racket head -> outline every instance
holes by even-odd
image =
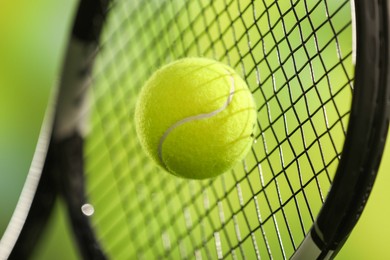
[[[236,66],[249,83],[258,102],[259,120],[257,140],[266,156],[258,158],[259,144],[255,144],[251,154],[255,159],[249,155],[241,169],[234,169],[232,180],[225,176],[218,180],[203,183],[194,189],[197,184],[184,184],[180,181],[174,182],[167,177],[160,180],[165,189],[171,190],[160,202],[165,205],[153,206],[139,198],[138,206],[124,197],[134,194],[123,184],[112,184],[117,187],[115,193],[122,193],[122,195],[114,196],[114,201],[119,201],[124,209],[116,212],[116,217],[121,216],[128,221],[129,237],[141,231],[146,237],[150,232],[152,237],[142,242],[134,241],[135,247],[134,251],[142,255],[144,250],[151,250],[152,244],[160,242],[159,246],[155,246],[156,251],[160,250],[160,255],[148,252],[145,254],[152,257],[164,255],[164,251],[168,256],[175,250],[179,250],[179,255],[185,251],[186,245],[194,249],[195,253],[212,257],[214,253],[224,256],[236,254],[245,255],[249,247],[257,257],[256,231],[262,233],[263,237],[259,239],[264,245],[263,251],[270,256],[276,257],[273,252],[278,251],[278,256],[286,258],[297,249],[301,241],[306,241],[295,256],[303,256],[300,252],[305,251],[309,252],[307,241],[312,241],[313,251],[318,256],[325,257],[333,254],[340,248],[356,222],[357,218],[360,214],[375,178],[375,174],[364,175],[365,171],[376,172],[382,152],[388,120],[388,110],[386,98],[388,97],[387,77],[388,71],[387,65],[382,62],[380,52],[387,56],[386,44],[384,44],[387,40],[383,33],[386,22],[382,18],[386,14],[377,15],[373,20],[370,13],[374,10],[381,10],[386,3],[373,4],[369,2],[356,4],[352,2],[346,1],[334,6],[316,1],[306,1],[295,5],[291,4],[263,3],[257,6],[245,3],[231,3],[224,7],[228,13],[226,18],[223,8],[219,8],[218,4],[204,5],[191,2],[175,8],[169,6],[169,2],[161,6],[167,13],[155,19],[160,19],[159,27],[148,20],[147,8],[135,7],[138,12],[146,12],[140,19],[135,12],[127,11],[120,12],[125,18],[123,24],[119,15],[114,18],[116,24],[120,24],[119,28],[126,28],[127,24],[132,24],[135,28],[137,23],[142,23],[142,19],[146,19],[147,28],[128,30],[128,34],[141,39],[141,44],[134,42],[129,35],[120,41],[120,36],[114,32],[106,33],[112,37],[118,37],[117,41],[112,40],[108,37],[105,41],[116,46],[102,55],[102,59],[114,57],[121,61],[122,68],[128,66],[132,73],[133,78],[129,80],[125,69],[118,69],[119,72],[115,72],[115,65],[102,61],[101,69],[97,69],[96,83],[112,83],[112,88],[106,93],[103,87],[97,87],[95,92],[96,104],[94,108],[98,110],[102,103],[119,113],[114,116],[110,115],[109,109],[103,108],[95,114],[101,119],[95,118],[96,128],[100,128],[100,133],[93,137],[89,137],[90,144],[95,147],[87,149],[87,160],[93,161],[94,155],[112,165],[106,167],[117,174],[116,178],[121,182],[125,182],[135,190],[139,189],[137,196],[144,188],[145,196],[157,200],[156,196],[163,187],[156,184],[149,184],[155,179],[149,166],[136,166],[147,161],[137,154],[137,148],[132,151],[125,151],[126,147],[133,147],[131,126],[120,119],[126,115],[126,107],[131,110],[131,104],[138,91],[121,86],[126,84],[141,86],[144,79],[137,78],[137,73],[146,73],[136,67],[148,62],[162,64],[168,59],[178,58],[182,56],[201,55],[209,55],[219,59],[223,59]],[[282,182],[288,180],[288,176],[293,174],[292,164],[302,169],[306,167],[314,174],[307,178],[301,172],[301,187],[295,190],[295,194],[288,197],[288,192],[282,188]],[[99,162],[91,162],[88,171],[91,179],[90,190],[92,201],[97,201],[96,207],[105,199],[94,194],[93,188],[98,187],[104,173],[97,174],[93,173]],[[296,210],[301,214],[306,209],[306,219],[299,215],[300,220],[295,224],[302,229],[304,234],[308,234],[306,240],[292,228],[288,227],[290,221],[287,208],[295,204]],[[133,163],[128,165],[133,179],[128,181],[124,174],[127,163],[122,163],[114,158],[108,158],[93,152],[98,146],[109,154],[111,151]],[[252,212],[259,212],[263,206],[259,202],[262,198],[262,204],[268,205],[270,214],[265,218],[259,213],[254,221],[245,212],[253,205]],[[297,85],[302,89],[296,88],[298,98],[290,95],[291,104],[280,98],[275,97]],[[365,63],[369,55],[366,42],[371,37],[375,39],[377,55],[372,55],[370,62]],[[290,135],[281,133],[276,125],[284,120],[277,121],[284,118],[286,125],[293,126],[290,131]],[[376,153],[369,152],[365,155],[357,151],[356,147],[362,147],[362,142],[371,142],[368,144]],[[295,140],[294,132],[309,136],[297,138],[305,145],[303,154],[295,151],[299,150]],[[97,210],[96,223],[98,229],[103,221],[109,222],[109,213],[102,215]],[[172,211],[177,213],[171,218],[163,216],[158,211],[166,207],[172,207]],[[180,227],[174,227],[179,224],[187,226],[188,232],[199,232],[201,236],[187,237]],[[224,203],[230,206],[230,218],[225,224],[221,215],[225,210]],[[316,196],[320,204],[313,203],[309,186],[319,187]],[[326,99],[324,93],[320,90],[315,94],[316,85],[320,89],[326,89],[325,85],[330,88],[337,88],[330,91],[331,98]],[[146,46],[152,46],[151,54],[141,51],[138,57],[132,43],[142,50]],[[209,12],[218,22],[214,23],[206,18],[197,20],[197,15],[201,16]],[[244,243],[239,231],[232,227],[229,231],[228,223],[236,227],[242,227],[246,232]],[[121,124],[121,129],[105,129],[104,123],[98,123],[99,119],[110,125]],[[154,221],[166,223],[166,224],[147,231],[147,226]],[[125,136],[125,140],[123,144],[116,143],[115,131]],[[271,202],[266,193],[272,194],[271,185],[276,185],[276,190],[273,195],[276,199]],[[306,106],[302,121],[300,117],[299,100]],[[120,55],[126,56],[127,52],[135,54],[130,61],[121,60]],[[133,218],[145,218],[144,222],[138,219],[138,226],[131,228]],[[264,234],[273,233],[275,243],[271,244]],[[190,195],[188,200],[197,205],[186,204],[186,193],[188,189],[194,195]],[[325,114],[325,123],[318,121],[319,111]],[[355,160],[362,162],[367,154],[366,160],[371,161],[363,166],[356,164]],[[188,219],[192,213],[198,221],[190,225]],[[224,19],[231,19],[233,23],[230,28],[223,23]],[[320,106],[309,100],[325,98]],[[215,231],[213,234],[205,234],[204,225]],[[178,10],[182,11],[174,19],[169,20],[170,15]],[[288,26],[287,20],[295,18],[296,25]],[[107,141],[105,145],[93,142],[94,137],[104,143],[105,137]],[[145,170],[145,177],[137,173],[138,167]],[[230,250],[217,247],[221,243],[230,246]],[[207,29],[198,32],[197,24],[201,24]],[[373,26],[366,26],[364,21],[369,18]],[[164,22],[169,25],[169,29],[163,29],[158,34],[160,27],[164,28]],[[175,198],[174,190],[179,192],[182,199]],[[182,209],[174,211],[174,204],[181,205]],[[152,42],[160,37],[164,39],[159,44]],[[336,135],[346,136],[345,142],[337,138]],[[335,65],[325,57],[328,56],[337,61]],[[344,94],[345,91],[350,91],[351,105],[348,101],[348,94]],[[125,211],[128,204],[132,205],[134,210]],[[359,118],[360,113],[364,113],[366,117],[365,121]],[[256,170],[261,175],[259,180],[254,177]],[[109,237],[110,230],[102,228],[104,233]],[[318,155],[311,154],[314,149],[320,149]],[[150,32],[143,34],[138,32],[149,28]],[[342,43],[346,37],[349,41],[349,46]],[[314,227],[309,233],[307,222]],[[313,82],[303,79],[307,71],[306,77],[311,78]],[[345,189],[346,184],[354,183],[349,189]],[[245,195],[245,190],[253,192],[252,195]],[[288,40],[284,41],[280,34],[282,32]],[[376,83],[376,90],[373,92],[371,85]],[[269,28],[262,27],[261,23],[269,24]],[[105,93],[112,96],[112,98],[103,98]],[[364,169],[360,174],[355,171],[360,168]],[[267,172],[273,172],[267,181]],[[184,15],[190,9],[193,14]],[[332,183],[332,187],[328,197],[326,196]],[[185,40],[193,38],[192,44]],[[175,244],[175,249],[170,248],[171,243]],[[282,78],[286,80],[282,83],[277,83]],[[323,20],[314,16],[327,17]],[[180,31],[187,26],[191,29]],[[227,36],[230,32],[234,40]],[[299,36],[294,40],[294,32]],[[126,97],[127,101],[122,101],[122,96]],[[144,212],[139,217],[137,211]],[[241,14],[234,17],[235,11]],[[287,157],[300,157],[296,160]],[[295,73],[297,77],[291,76],[291,72]],[[242,168],[244,168],[244,174],[240,175]],[[255,183],[261,188],[257,191]],[[288,233],[292,242],[286,238]],[[122,10],[126,10],[127,6],[123,5]],[[317,54],[312,54],[313,50],[317,50]],[[347,97],[343,105],[341,100]],[[325,126],[326,130],[321,130],[321,126]],[[144,211],[142,207],[151,207]],[[145,225],[145,229],[141,229],[140,225]],[[289,61],[294,64],[289,68]],[[370,134],[374,139],[367,139]],[[315,47],[304,47],[311,44]],[[323,165],[319,165],[316,161],[320,161]],[[242,34],[242,29],[248,31]],[[204,241],[196,244],[197,240]],[[131,15],[137,17],[132,20]],[[109,50],[112,46],[105,46]],[[237,198],[233,195],[237,191]],[[161,216],[155,218],[153,214]],[[332,109],[337,111],[331,114]],[[348,175],[344,172],[353,172]],[[342,193],[343,200],[339,199]],[[337,211],[341,208],[346,211]],[[317,215],[322,206],[321,213]],[[148,36],[153,39],[148,41]],[[128,48],[121,49],[124,45]],[[110,62],[115,63],[115,58]],[[234,242],[229,241],[229,236]],[[153,9],[152,4],[148,8]],[[183,25],[179,26],[179,20]],[[372,32],[369,28],[375,28]],[[334,52],[328,52],[329,48]],[[373,76],[367,76],[368,72]],[[282,129],[286,132],[290,129]],[[274,156],[277,159],[269,159]],[[175,235],[182,231],[181,235]],[[177,239],[173,243],[172,238]],[[119,238],[116,243],[120,244]],[[326,33],[333,35],[329,37]],[[152,213],[147,210],[156,211]],[[356,20],[351,19],[357,16]],[[260,222],[260,225],[253,224]],[[162,59],[155,58],[154,55]],[[337,105],[332,107],[332,103]],[[336,119],[332,118],[336,114]],[[218,188],[219,184],[223,188]],[[191,211],[191,207],[196,208]],[[241,221],[236,220],[241,217]],[[278,224],[279,220],[283,224]],[[114,224],[110,227],[114,229]],[[311,239],[311,235],[316,237]],[[330,155],[326,154],[331,151]]]
[[[388,67],[384,57],[388,57],[387,20],[388,7],[385,1],[374,3],[367,1],[357,3],[346,1],[335,4],[319,1],[301,1],[297,3],[256,3],[236,2],[207,4],[193,1],[174,6],[169,1],[160,5],[149,4],[128,6],[118,1],[102,38],[102,49],[95,72],[95,87],[92,92],[93,99],[92,132],[87,137],[85,155],[86,159],[87,187],[91,204],[95,206],[95,214],[92,218],[96,231],[109,255],[145,258],[172,257],[256,257],[283,258],[296,257],[325,258],[334,257],[345,241],[359,218],[372,187],[382,154],[388,123]],[[165,175],[144,156],[140,150],[130,118],[138,91],[152,71],[168,61],[187,56],[205,56],[224,61],[234,67],[247,81],[258,104],[258,122],[255,143],[247,158],[231,172],[213,180],[198,182],[177,179]]]

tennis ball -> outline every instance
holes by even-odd
[[[256,122],[256,110],[254,100],[244,80],[230,67],[214,60],[203,58],[184,58],[164,66],[155,72],[142,88],[137,101],[135,112],[135,121],[137,134],[141,144],[148,155],[159,165],[167,171],[177,176],[194,179],[202,179],[214,177],[231,169],[238,161],[242,160],[249,150],[253,141],[252,133]]]

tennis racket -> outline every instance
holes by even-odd
[[[82,256],[86,259],[223,259],[330,259],[335,257],[352,231],[362,213],[374,183],[386,139],[389,121],[390,88],[389,75],[389,2],[385,0],[337,1],[310,0],[292,1],[204,1],[200,0],[178,1],[88,1],[80,2],[68,48],[60,89],[55,92],[33,163],[14,215],[0,243],[0,258],[23,259],[30,255],[48,220],[57,196],[66,202],[74,234]],[[141,149],[135,133],[133,116],[136,99],[142,85],[157,68],[173,60],[194,56],[209,57],[229,64],[246,80],[257,104],[257,121],[252,148],[247,157],[230,171],[216,178],[203,181],[181,179],[166,173],[150,161]]]

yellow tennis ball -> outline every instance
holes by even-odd
[[[194,179],[202,179],[214,177],[229,170],[239,161],[243,159],[251,147],[253,140],[252,134],[256,120],[256,109],[253,97],[244,80],[230,67],[214,60],[203,58],[185,58],[166,65],[155,72],[142,88],[138,98],[135,113],[136,130],[141,144],[145,151],[156,163],[169,172],[177,176]]]

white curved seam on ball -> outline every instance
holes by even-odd
[[[172,131],[178,127],[182,125],[192,121],[204,119],[212,117],[216,115],[226,109],[232,101],[235,89],[235,83],[233,75],[228,71],[229,74],[231,78],[231,87],[228,98],[227,99],[225,103],[222,107],[218,109],[208,113],[204,113],[197,115],[192,116],[182,119],[179,121],[175,123],[167,129],[160,139],[158,149],[158,156],[160,161],[165,169],[167,169],[162,157],[162,147],[165,140]]]

